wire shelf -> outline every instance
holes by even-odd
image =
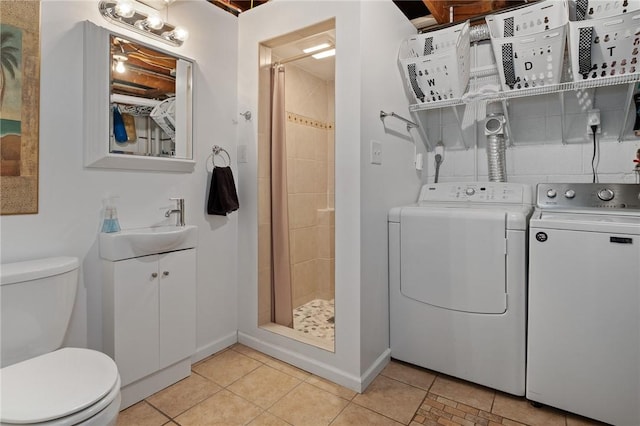
[[[524,97],[565,92],[617,85],[635,83],[640,81],[640,73],[613,76],[574,82],[567,82],[551,85],[508,91],[509,92],[502,91],[495,93],[480,95],[467,99],[460,98],[441,101],[437,101],[426,104],[413,104],[408,107],[411,112],[415,112],[454,106],[464,105],[481,101],[489,103]]]

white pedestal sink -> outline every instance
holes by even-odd
[[[192,248],[197,246],[197,226],[191,225],[187,225],[182,227],[176,226],[161,226],[123,230],[116,233],[101,233],[99,237],[99,243],[100,257],[107,260],[114,261],[184,249]]]

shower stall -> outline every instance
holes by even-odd
[[[258,320],[260,326],[328,350],[333,350],[335,323],[334,237],[335,233],[334,178],[334,70],[333,58],[322,60],[312,59],[310,54],[300,53],[307,46],[326,44],[335,48],[333,29],[329,28],[279,45],[266,43],[261,46],[261,92],[265,99],[261,104],[258,141],[259,169],[259,276],[259,307]]]

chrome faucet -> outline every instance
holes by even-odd
[[[165,214],[165,217],[169,218],[171,214],[175,213],[177,214],[176,219],[176,226],[185,226],[184,215],[185,211],[184,210],[184,198],[170,198],[170,200],[176,201],[176,208],[168,210]]]

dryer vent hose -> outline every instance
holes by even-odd
[[[471,43],[479,41],[488,40],[490,39],[490,31],[487,23],[484,24],[472,26],[470,30],[470,41]]]
[[[491,135],[487,137],[488,174],[489,181],[494,182],[506,182],[506,170],[505,151],[506,149],[504,136],[500,135]]]
[[[504,129],[505,119],[503,115],[490,115],[485,121],[485,134],[487,138],[488,177],[490,182],[507,182],[506,169],[506,144],[504,134]]]

